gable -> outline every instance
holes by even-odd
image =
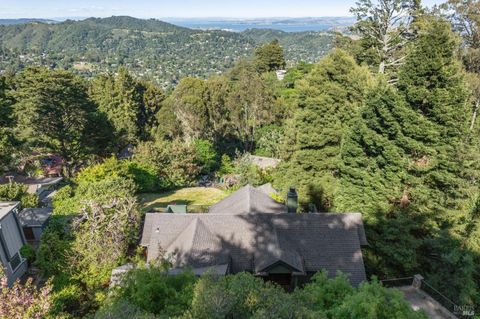
[[[241,214],[237,215],[213,214],[169,214],[149,213],[146,217],[141,244],[148,247],[148,261],[157,258],[161,250],[171,250],[173,246],[180,248],[175,251],[187,262],[207,266],[210,261],[213,265],[222,260],[231,259],[232,272],[246,271],[256,273],[261,272],[281,261],[287,267],[303,273],[319,271],[325,269],[333,276],[338,270],[350,274],[351,284],[357,284],[366,279],[361,248],[360,228],[363,232],[360,214]],[[176,241],[184,243],[184,238],[188,238],[188,245],[171,245]]]

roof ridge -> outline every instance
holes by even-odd
[[[198,222],[199,219],[198,216],[192,220],[168,245],[166,250],[168,251],[175,243],[180,242],[182,238],[191,235],[191,239],[187,237],[188,241],[185,243],[189,250],[193,247],[193,243]],[[192,228],[193,226],[193,231],[188,231]]]

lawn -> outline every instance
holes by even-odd
[[[163,193],[147,193],[139,195],[142,210],[146,212],[153,211],[163,211],[168,205],[173,203],[180,204],[186,204],[189,212],[200,212],[205,211],[207,207],[216,203],[228,195],[227,193],[217,188],[199,187],[194,187],[190,188],[184,188]]]

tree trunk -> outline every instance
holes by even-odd
[[[473,129],[475,125],[476,119],[478,112],[478,111],[480,107],[480,100],[477,100],[475,104],[474,112],[473,112],[471,124],[470,126],[470,130],[474,130]]]
[[[381,74],[385,73],[385,61],[381,61],[381,63],[380,63],[378,72]]]

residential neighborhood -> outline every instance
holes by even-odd
[[[0,0],[0,319],[480,319],[480,0],[340,0],[336,1],[210,0],[194,1],[110,0]]]

